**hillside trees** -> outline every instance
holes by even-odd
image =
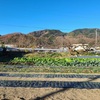
[[[73,44],[77,44],[75,43],[82,44],[89,44],[90,46],[94,46],[95,44],[95,29],[78,29],[66,34],[65,33],[58,30],[44,30],[32,32],[27,34],[19,33],[18,32],[16,33],[9,34],[1,36],[0,35],[0,40],[4,42],[6,44],[12,44],[17,46],[18,47],[40,47],[53,48],[68,47],[72,45]],[[100,46],[100,31],[98,31],[97,45]]]

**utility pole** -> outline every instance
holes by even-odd
[[[95,46],[97,46],[97,30],[96,28],[95,35]]]

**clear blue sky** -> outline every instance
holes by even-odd
[[[75,29],[82,28],[100,28],[100,0],[0,0],[0,33],[1,35],[10,33],[15,32],[19,32],[26,33],[31,32],[36,30],[49,29],[58,29],[64,32],[69,32]]]

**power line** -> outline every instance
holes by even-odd
[[[24,25],[20,25],[8,24],[0,24],[0,26],[6,26],[11,27],[15,27],[28,28],[36,28],[41,29],[39,28],[44,29],[50,29],[45,27],[43,27],[31,26]],[[71,29],[65,28],[67,29],[63,28],[65,29],[60,28],[57,29],[63,30],[73,30]],[[58,28],[50,28],[51,29],[56,29]]]

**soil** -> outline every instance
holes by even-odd
[[[18,87],[14,88],[16,87],[0,87],[0,100],[100,100],[100,89],[85,89],[69,88],[32,88]],[[45,81],[43,80],[52,81],[74,81],[72,82],[77,81],[89,81],[89,79],[87,78],[71,78],[73,79],[69,78],[46,78],[48,79],[44,78],[32,78],[16,77],[0,77],[0,80],[23,80],[21,81],[26,80],[41,80]],[[97,80],[93,80],[93,82],[100,82],[100,81],[99,77]]]
[[[1,87],[0,90],[0,100],[2,100],[2,98],[4,98],[3,94],[4,95],[5,94],[5,98],[7,98],[9,100],[100,100],[100,89],[78,89],[68,88],[64,89],[60,88],[61,89],[57,88],[5,88]]]

